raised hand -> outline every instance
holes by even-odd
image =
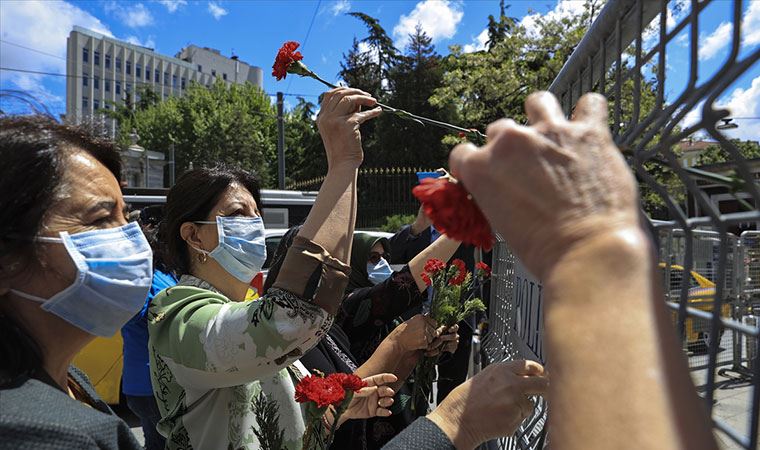
[[[450,157],[450,166],[455,177],[464,183],[495,229],[503,235],[510,246],[532,272],[542,278],[551,270],[564,253],[574,247],[597,237],[639,227],[636,186],[631,171],[613,142],[607,127],[607,101],[599,94],[588,94],[579,99],[572,122],[567,120],[553,94],[541,92],[528,96],[525,107],[531,126],[521,126],[510,120],[500,120],[487,127],[488,143],[479,149],[469,143],[456,146]]]

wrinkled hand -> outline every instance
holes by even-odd
[[[378,116],[382,112],[379,107],[362,112],[362,107],[373,107],[377,101],[367,93],[358,89],[339,87],[325,93],[317,119],[317,125],[324,143],[329,167],[345,163],[358,167],[363,162],[363,153],[361,143],[360,125],[366,121]]]
[[[411,234],[415,235],[415,236],[420,234],[432,224],[432,222],[425,213],[423,208],[424,207],[420,206],[415,221],[411,225]]]
[[[432,342],[438,337],[435,321],[428,316],[417,314],[401,324],[393,330],[389,336],[394,339],[401,351],[408,352],[419,350],[427,349]]]
[[[490,439],[509,435],[513,433],[524,419],[532,414],[534,405],[528,396],[541,395],[547,390],[548,382],[542,366],[536,362],[522,360],[500,363],[489,366],[477,375],[454,389],[428,417],[451,439],[457,449],[470,449]]]
[[[390,408],[394,401],[393,397],[395,394],[394,390],[386,385],[397,381],[397,377],[393,374],[387,373],[383,373],[362,379],[369,385],[355,394],[347,410],[341,417],[341,422],[350,419],[363,419],[375,417],[387,417],[391,415]]]
[[[453,353],[455,352],[459,344],[458,325],[455,324],[447,329],[445,326],[441,326],[436,330],[437,336],[427,348],[425,352],[425,357],[432,357],[437,356],[444,352]]]
[[[588,94],[579,99],[572,122],[566,120],[556,99],[550,93],[540,92],[528,96],[525,106],[531,126],[521,126],[510,120],[498,120],[487,128],[488,143],[480,149],[471,144],[462,144],[456,147],[450,157],[450,166],[454,176],[462,182],[475,199],[495,229],[503,235],[511,247],[531,271],[541,279],[552,270],[556,262],[573,247],[618,230],[639,227],[637,190],[631,171],[613,142],[607,125],[607,102],[599,94]]]

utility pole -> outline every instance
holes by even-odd
[[[277,116],[278,138],[277,144],[278,152],[278,185],[279,189],[284,190],[285,188],[285,176],[284,131],[284,124],[283,111],[284,107],[283,100],[283,92],[277,92]]]
[[[172,142],[169,147],[169,187],[171,188],[175,183],[175,152],[174,143]]]

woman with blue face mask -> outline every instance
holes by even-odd
[[[142,306],[152,278],[152,252],[138,225],[125,220],[126,207],[120,191],[120,155],[111,144],[92,137],[82,129],[61,124],[45,116],[0,116],[0,226],[0,448],[59,448],[140,449],[129,428],[98,396],[86,376],[70,365],[74,356],[96,336],[113,336]]]
[[[294,401],[295,382],[310,372],[297,360],[322,339],[332,323],[347,284],[356,206],[356,176],[363,157],[358,125],[378,115],[379,109],[362,110],[362,106],[374,108],[375,100],[357,89],[339,88],[325,93],[317,122],[326,150],[329,170],[307,220],[299,232],[267,294],[255,301],[244,302],[251,281],[267,258],[258,181],[246,171],[222,168],[198,169],[183,174],[168,194],[162,236],[166,241],[168,265],[180,276],[178,285],[165,290],[153,299],[148,314],[152,384],[162,417],[157,430],[167,437],[167,448],[219,448],[252,449],[261,448],[253,428],[257,427],[252,401],[262,392],[279,406],[279,426],[284,432],[284,448],[301,450],[304,425],[301,407]],[[365,379],[371,386],[360,392],[340,420],[388,415],[394,390],[384,385],[397,380],[392,374],[373,374]]]

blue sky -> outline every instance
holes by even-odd
[[[274,55],[284,40],[295,40],[304,44],[305,63],[325,78],[336,80],[343,54],[350,48],[353,38],[366,36],[366,28],[357,20],[344,14],[349,11],[360,11],[377,18],[401,48],[406,35],[419,23],[433,38],[439,52],[445,54],[449,45],[458,44],[472,50],[482,47],[485,40],[484,30],[489,14],[498,14],[498,0],[461,0],[383,1],[335,0],[227,1],[160,0],[124,1],[3,0],[0,4],[0,67],[59,73],[65,73],[66,38],[73,25],[80,25],[125,40],[155,48],[159,53],[172,55],[188,44],[212,47],[229,56],[233,52],[246,62],[262,67],[265,73],[264,87],[267,92],[283,91],[292,94],[303,94],[313,101],[323,88],[315,81],[291,76],[279,83],[269,76]],[[700,16],[701,77],[710,75],[718,69],[728,54],[731,33],[730,14],[733,2],[716,0]],[[65,85],[63,77],[45,76],[0,70],[0,87],[30,90],[42,98],[55,113],[65,110]],[[725,93],[721,101],[736,117],[760,117],[760,67],[756,66]],[[539,0],[535,1],[507,1],[509,14],[530,25],[532,14],[576,14],[583,5],[582,1]],[[669,47],[667,96],[674,98],[685,84],[688,46],[688,39],[677,39]],[[760,43],[760,1],[745,2],[745,43],[741,54],[756,50]],[[759,139],[760,120],[742,121],[734,136]],[[677,0],[671,3],[688,4],[683,0]]]

